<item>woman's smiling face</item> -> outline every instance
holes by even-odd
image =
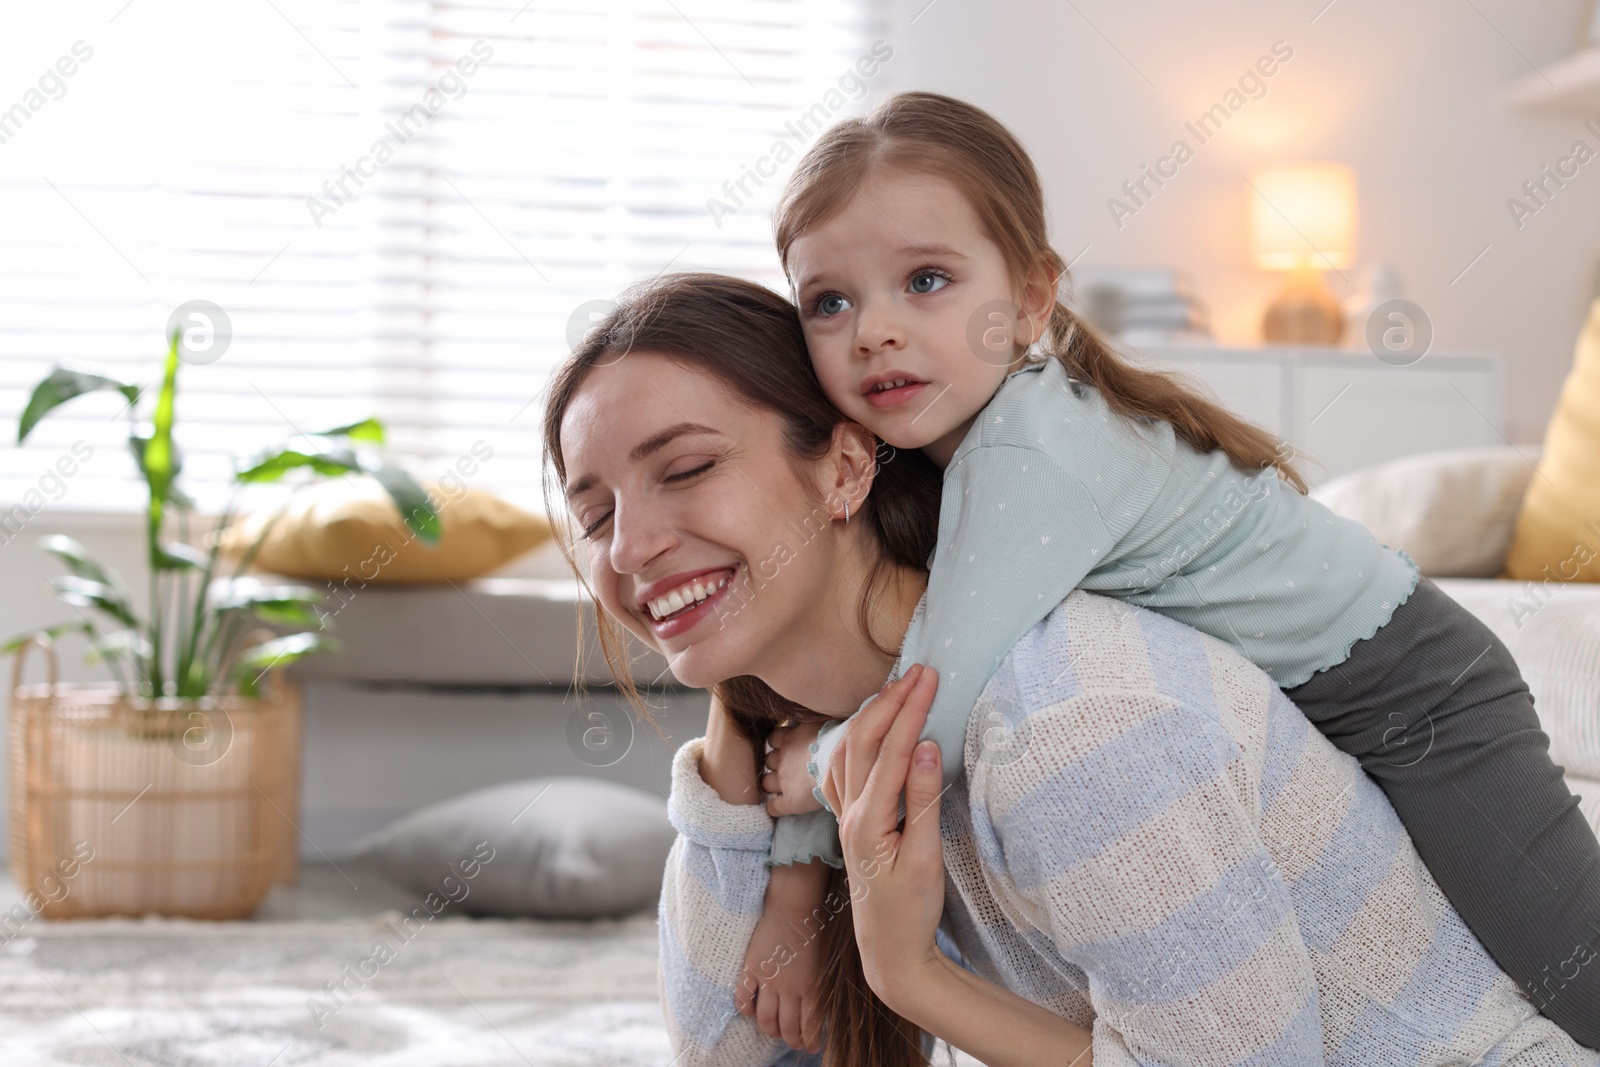
[[[764,677],[838,603],[833,572],[839,547],[831,529],[842,496],[832,496],[825,460],[809,464],[817,479],[806,485],[808,464],[796,461],[785,445],[783,418],[746,402],[713,376],[658,354],[634,352],[588,373],[561,420],[560,440],[567,473],[566,495],[576,526],[588,543],[590,585],[605,610],[666,657],[680,683],[701,688],[743,673]]]

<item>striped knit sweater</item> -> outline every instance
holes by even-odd
[[[1264,672],[1222,643],[1157,613],[1077,591],[1017,643],[984,691],[966,732],[962,775],[941,799],[947,903],[941,926],[975,972],[1093,1031],[1096,1067],[1133,1065],[1582,1065],[1600,1067],[1600,1055],[1584,1049],[1538,1012],[1480,946],[1438,889],[1378,786],[1304,719]],[[769,1038],[734,1008],[734,983],[762,905],[773,822],[761,805],[729,806],[698,775],[703,739],[685,744],[675,757],[669,815],[681,834],[669,857],[660,906],[661,994],[678,1064],[741,1065],[815,1062]]]

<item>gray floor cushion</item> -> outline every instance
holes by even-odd
[[[429,896],[435,906],[466,915],[571,919],[627,915],[656,905],[666,858],[676,836],[660,796],[629,786],[581,776],[557,776],[498,784],[422,808],[355,842],[350,855],[407,889]]]

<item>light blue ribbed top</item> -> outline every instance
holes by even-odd
[[[1420,574],[1405,553],[1381,545],[1363,525],[1340,517],[1278,479],[1275,468],[1241,471],[1222,450],[1200,453],[1181,440],[1166,421],[1123,417],[1112,411],[1098,390],[1070,378],[1060,361],[1048,358],[1010,374],[963,439],[945,473],[935,554],[931,564],[925,611],[908,630],[894,676],[918,661],[937,668],[941,682],[922,735],[940,744],[947,785],[958,774],[960,743],[976,699],[1012,645],[1077,587],[1158,611],[1226,642],[1267,672],[1281,688],[1290,688],[1347,659],[1353,644],[1374,634],[1413,590]],[[827,810],[780,819],[771,862],[786,863],[818,857],[840,864],[834,817]],[[826,724],[812,750],[812,777],[819,782],[847,721]]]

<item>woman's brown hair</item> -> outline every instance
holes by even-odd
[[[713,274],[689,273],[668,276],[632,289],[572,352],[550,385],[544,420],[544,445],[555,477],[545,479],[546,508],[551,516],[567,514],[563,489],[567,473],[559,435],[565,413],[590,371],[636,354],[658,354],[711,375],[748,403],[782,418],[786,445],[797,464],[818,459],[827,452],[844,417],[825,396],[812,369],[796,310],[783,296],[749,282]],[[824,900],[837,906],[818,909],[820,969],[816,1001],[824,1026],[824,1063],[829,1067],[911,1067],[925,1065],[922,1030],[889,1010],[866,983],[853,930],[847,873],[835,868],[828,879]],[[879,552],[859,603],[862,633],[873,633],[869,621],[876,591],[896,567],[925,570],[935,545],[941,474],[921,452],[899,453],[880,445],[872,489],[854,518],[868,531]],[[781,697],[756,678],[743,676],[716,683],[711,691],[752,746],[752,758],[760,765],[770,730],[783,721],[817,721],[826,718]],[[597,621],[602,649],[617,681],[647,722],[654,724],[632,681],[622,628],[600,612]],[[572,554],[569,536],[558,539],[570,565],[585,580]]]
[[[842,210],[873,174],[888,168],[929,175],[951,181],[971,205],[1002,253],[1017,287],[1041,269],[1055,282],[1068,274],[1064,260],[1049,244],[1042,187],[1032,161],[1012,132],[985,111],[963,101],[928,92],[901,92],[863,118],[842,121],[829,128],[800,160],[783,193],[774,216],[775,239],[786,268],[792,242]],[[1272,466],[1281,479],[1303,494],[1308,487],[1291,462],[1288,448],[1272,435],[1233,414],[1172,374],[1135,367],[1124,360],[1067,306],[1056,299],[1041,342],[1041,350],[1064,363],[1070,376],[1098,389],[1111,409],[1127,417],[1157,419],[1170,424],[1179,438],[1201,453],[1222,449],[1236,465],[1251,472]]]

